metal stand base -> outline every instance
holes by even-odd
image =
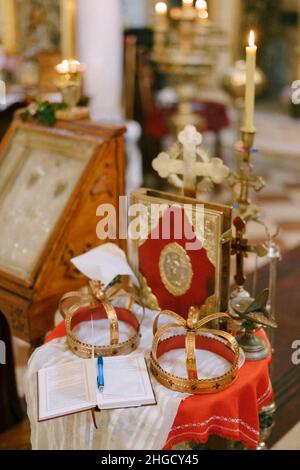
[[[251,361],[259,361],[267,358],[270,354],[270,350],[268,345],[266,341],[260,337],[256,335],[256,330],[246,329],[245,333],[241,336],[237,338],[240,345],[245,352],[246,360]]]

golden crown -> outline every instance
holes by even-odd
[[[79,292],[71,292],[63,296],[60,302],[60,311],[65,320],[68,345],[72,352],[78,356],[84,358],[91,358],[95,353],[95,356],[104,356],[123,355],[128,354],[137,348],[140,335],[140,323],[132,310],[134,304],[137,299],[134,288],[123,282],[119,282],[104,290],[104,285],[98,281],[90,281],[87,293]],[[93,345],[83,342],[77,338],[73,331],[74,327],[81,322],[90,320],[92,318],[100,319],[107,318],[109,322],[110,336],[110,344],[106,345]],[[130,337],[124,342],[119,342],[119,320],[131,325],[135,331],[134,335]],[[119,296],[124,297],[125,293],[129,298],[128,303],[125,309],[116,307],[111,303]]]
[[[199,320],[200,309],[191,306],[187,321],[174,312],[166,310],[161,312],[156,318],[154,323],[153,330],[154,337],[150,359],[150,365],[152,373],[161,384],[170,389],[176,391],[193,394],[203,394],[219,392],[227,388],[235,379],[237,375],[239,366],[239,346],[237,341],[233,335],[227,332],[202,327],[215,320],[226,318],[233,329],[233,322],[229,315],[222,313],[215,313]],[[198,375],[196,355],[196,349],[200,349],[215,350],[217,346],[218,354],[222,355],[231,362],[231,369],[222,376],[209,379],[199,379]],[[175,349],[185,348],[186,354],[186,365],[188,378],[176,376],[163,369],[158,359],[166,352]],[[165,338],[167,333],[178,328],[183,328],[187,331],[185,335],[178,335]],[[169,316],[173,321],[158,328],[159,319],[162,315]]]

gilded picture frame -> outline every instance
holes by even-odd
[[[41,129],[29,124],[23,124],[17,121],[1,144],[0,149],[0,217],[3,222],[3,229],[0,236],[0,277],[7,277],[24,286],[31,286],[44,258],[44,252],[51,243],[51,238],[61,224],[67,207],[70,203],[71,198],[79,190],[78,186],[81,179],[96,151],[99,141],[87,137],[82,138],[68,131],[59,131],[48,128]]]
[[[41,53],[59,53],[66,59],[76,56],[76,23],[77,15],[76,0],[0,0],[0,13],[2,28],[2,41],[4,48],[4,52],[9,55],[15,55],[22,56],[26,58],[35,58]]]

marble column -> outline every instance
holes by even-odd
[[[300,80],[300,1],[298,1],[298,35],[297,33],[298,39],[297,44],[295,52],[296,56],[296,65],[295,69],[296,69],[294,73],[295,73],[295,80]]]
[[[241,0],[208,0],[209,15],[214,22],[228,35],[229,43],[229,49],[227,53],[223,55],[223,65],[229,65],[240,58],[239,55],[240,45],[243,40],[241,37],[241,24],[242,2]]]
[[[121,98],[122,94],[123,70],[123,44],[121,6],[121,0],[77,0],[78,22],[78,55],[80,60],[87,65],[87,70],[85,74],[84,85],[86,95],[90,97],[90,105],[93,119],[99,121],[103,120],[112,122],[120,120],[122,116]]]

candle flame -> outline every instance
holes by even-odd
[[[255,35],[253,30],[251,30],[249,36],[249,47],[254,47],[255,45]]]
[[[157,14],[163,15],[167,13],[167,4],[164,2],[158,2],[155,7],[155,10]]]
[[[73,59],[68,60],[66,59],[59,64],[55,67],[56,71],[60,74],[70,74],[74,73],[83,72],[85,68],[85,66],[78,61]]]
[[[197,0],[195,5],[197,10],[206,10],[207,8],[207,2],[204,0]]]

